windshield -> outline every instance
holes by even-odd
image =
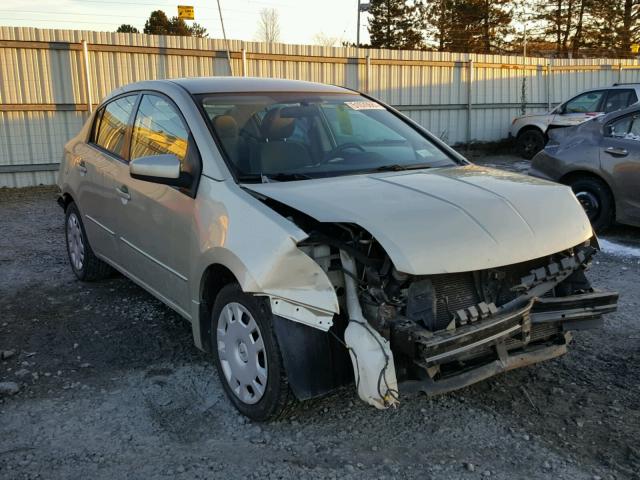
[[[456,162],[431,142],[428,138],[379,104],[356,94],[319,94],[299,93],[214,94],[200,96],[202,106],[229,163],[239,181],[295,180],[376,171],[453,166]]]

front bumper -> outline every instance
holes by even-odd
[[[391,326],[391,343],[393,351],[411,359],[427,373],[424,379],[400,383],[400,389],[406,391],[422,391],[432,395],[448,392],[480,381],[502,372],[550,359],[564,354],[571,339],[570,331],[600,326],[602,314],[616,311],[618,294],[614,292],[593,292],[564,297],[542,298],[532,299],[524,306],[506,313],[497,314],[483,320],[448,331],[431,332],[405,319],[397,319]]]

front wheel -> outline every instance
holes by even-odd
[[[538,152],[544,148],[546,142],[544,134],[539,129],[529,129],[519,134],[516,141],[516,148],[519,155],[524,158],[529,160],[533,158]]]
[[[225,392],[238,411],[253,420],[262,421],[274,419],[282,415],[285,410],[295,400],[289,387],[279,347],[272,324],[270,308],[264,300],[242,292],[238,284],[231,284],[223,288],[217,296],[212,314],[212,342],[216,367]]]
[[[572,181],[570,185],[576,197],[584,209],[594,229],[599,232],[606,230],[611,224],[613,219],[613,208],[614,202],[611,194],[607,186],[599,179],[588,177],[581,177]]]

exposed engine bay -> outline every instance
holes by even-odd
[[[584,274],[598,248],[596,236],[564,251],[524,262],[476,271],[413,275],[398,271],[380,243],[369,232],[355,224],[319,221],[279,202],[262,196],[261,200],[307,232],[308,236],[297,247],[319,264],[333,285],[340,307],[329,333],[338,339],[350,354],[356,387],[362,400],[380,409],[398,404],[401,392],[421,391],[433,395],[461,388],[505,371],[557,357],[567,352],[572,330],[597,327],[602,322],[601,315],[616,310],[618,293],[595,291]]]
[[[441,393],[465,386],[503,371],[563,355],[571,338],[569,330],[597,326],[602,314],[616,310],[617,293],[595,292],[584,274],[597,247],[590,241],[549,257],[487,270],[414,277],[397,271],[382,248],[371,235],[354,225],[316,224],[308,239],[299,246],[325,269],[333,283],[339,298],[342,312],[348,312],[345,342],[351,352],[359,393],[362,399],[379,408],[390,406],[398,401],[397,383],[406,390],[420,390],[430,394]],[[367,338],[367,348],[349,339],[349,329],[358,330],[359,336]],[[372,383],[367,390],[363,363],[373,370]],[[378,351],[377,366],[370,365],[375,356],[370,351]]]

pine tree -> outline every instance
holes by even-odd
[[[424,6],[420,3],[409,3],[404,0],[372,0],[369,9],[370,18],[369,25],[370,42],[372,47],[377,48],[402,49],[424,49],[423,26],[424,19],[423,14]]]

